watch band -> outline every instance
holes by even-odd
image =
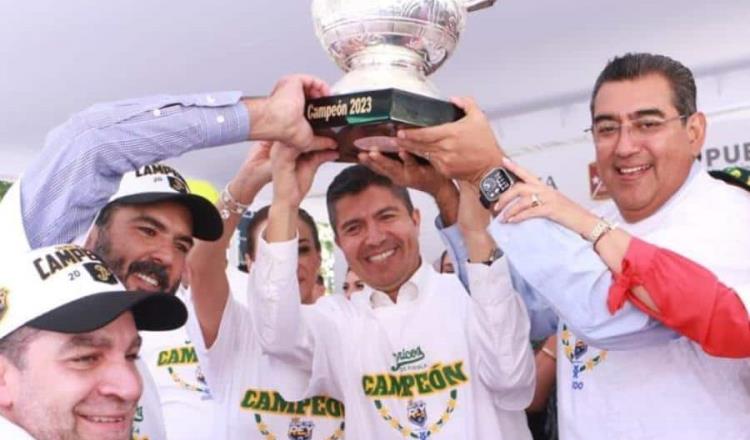
[[[479,264],[483,264],[489,266],[490,266],[504,255],[503,251],[499,247],[494,247],[487,259],[481,261],[475,262],[469,261],[469,263]]]
[[[616,228],[617,226],[605,220],[600,218],[599,220],[592,229],[589,233],[583,235],[583,238],[592,243],[592,246],[595,247],[599,240],[606,234]]]

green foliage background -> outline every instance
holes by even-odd
[[[0,180],[0,199],[1,201],[3,197],[12,184],[12,182],[8,182],[6,181]]]

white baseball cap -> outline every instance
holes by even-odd
[[[218,240],[223,232],[223,224],[220,214],[214,205],[203,197],[191,193],[185,179],[173,168],[163,164],[156,163],[147,165],[123,175],[117,192],[110,198],[108,203],[117,202],[132,204],[154,203],[165,201],[176,201],[187,207],[191,214],[193,223],[193,236],[201,240],[212,241]]]
[[[20,254],[0,270],[0,339],[23,326],[64,333],[85,333],[103,327],[127,311],[131,311],[139,330],[170,330],[181,327],[187,319],[187,311],[183,303],[173,295],[162,293],[127,291],[97,255],[79,246],[67,244],[43,248]]]

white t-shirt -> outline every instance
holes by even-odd
[[[167,439],[158,391],[157,387],[143,359],[139,359],[136,364],[143,381],[143,391],[140,399],[137,405],[136,412],[133,423],[132,440],[165,440]]]
[[[497,290],[498,285],[510,287],[507,265],[503,259],[492,266],[470,265],[471,297],[467,293],[456,276],[439,274],[425,264],[400,288],[398,304],[381,301],[382,296],[368,288],[348,300],[339,294],[322,298],[313,306],[300,306],[295,272],[297,248],[296,240],[268,245],[261,237],[250,283],[257,294],[250,298],[264,348],[274,353],[277,360],[311,369],[307,390],[286,386],[283,391],[291,395],[325,393],[344,401],[346,408],[347,437],[358,439],[504,439],[517,440],[530,438],[524,411],[533,396],[534,382],[533,356],[528,339],[529,321],[522,301],[512,289]]]
[[[321,396],[316,396],[301,402],[286,401],[273,387],[276,382],[304,385],[306,376],[303,372],[277,364],[263,355],[254,332],[252,317],[246,306],[230,296],[222,316],[220,329],[215,342],[209,350],[199,346],[198,353],[218,406],[213,438],[230,439],[284,439],[335,440],[344,438],[344,408],[340,401]],[[190,335],[200,335],[199,325],[193,315],[189,319],[187,327]]]
[[[34,438],[30,435],[23,429],[17,425],[11,422],[4,417],[0,416],[0,439],[7,440],[34,440]]]
[[[627,351],[605,351],[586,344],[561,325],[558,342],[557,380],[560,439],[597,439],[622,440],[643,439],[750,439],[750,360],[723,359],[706,355],[699,345],[683,337],[664,345]],[[672,250],[710,269],[723,282],[731,286],[747,286],[750,281],[750,198],[747,193],[711,178],[704,172],[699,172],[655,215],[635,224],[625,223],[613,205],[603,212],[603,217],[620,223],[620,227],[648,242]]]
[[[204,374],[198,360],[195,344],[191,341],[185,326],[175,330],[154,332],[141,332],[143,339],[141,358],[147,366],[158,390],[158,395],[168,439],[207,440],[217,438],[213,431],[215,405]],[[189,317],[195,314],[186,292],[181,289],[176,293],[188,309]]]

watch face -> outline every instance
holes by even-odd
[[[490,201],[496,201],[502,193],[506,191],[512,186],[515,181],[509,172],[502,168],[496,168],[481,181],[480,186],[480,191],[485,198]]]

